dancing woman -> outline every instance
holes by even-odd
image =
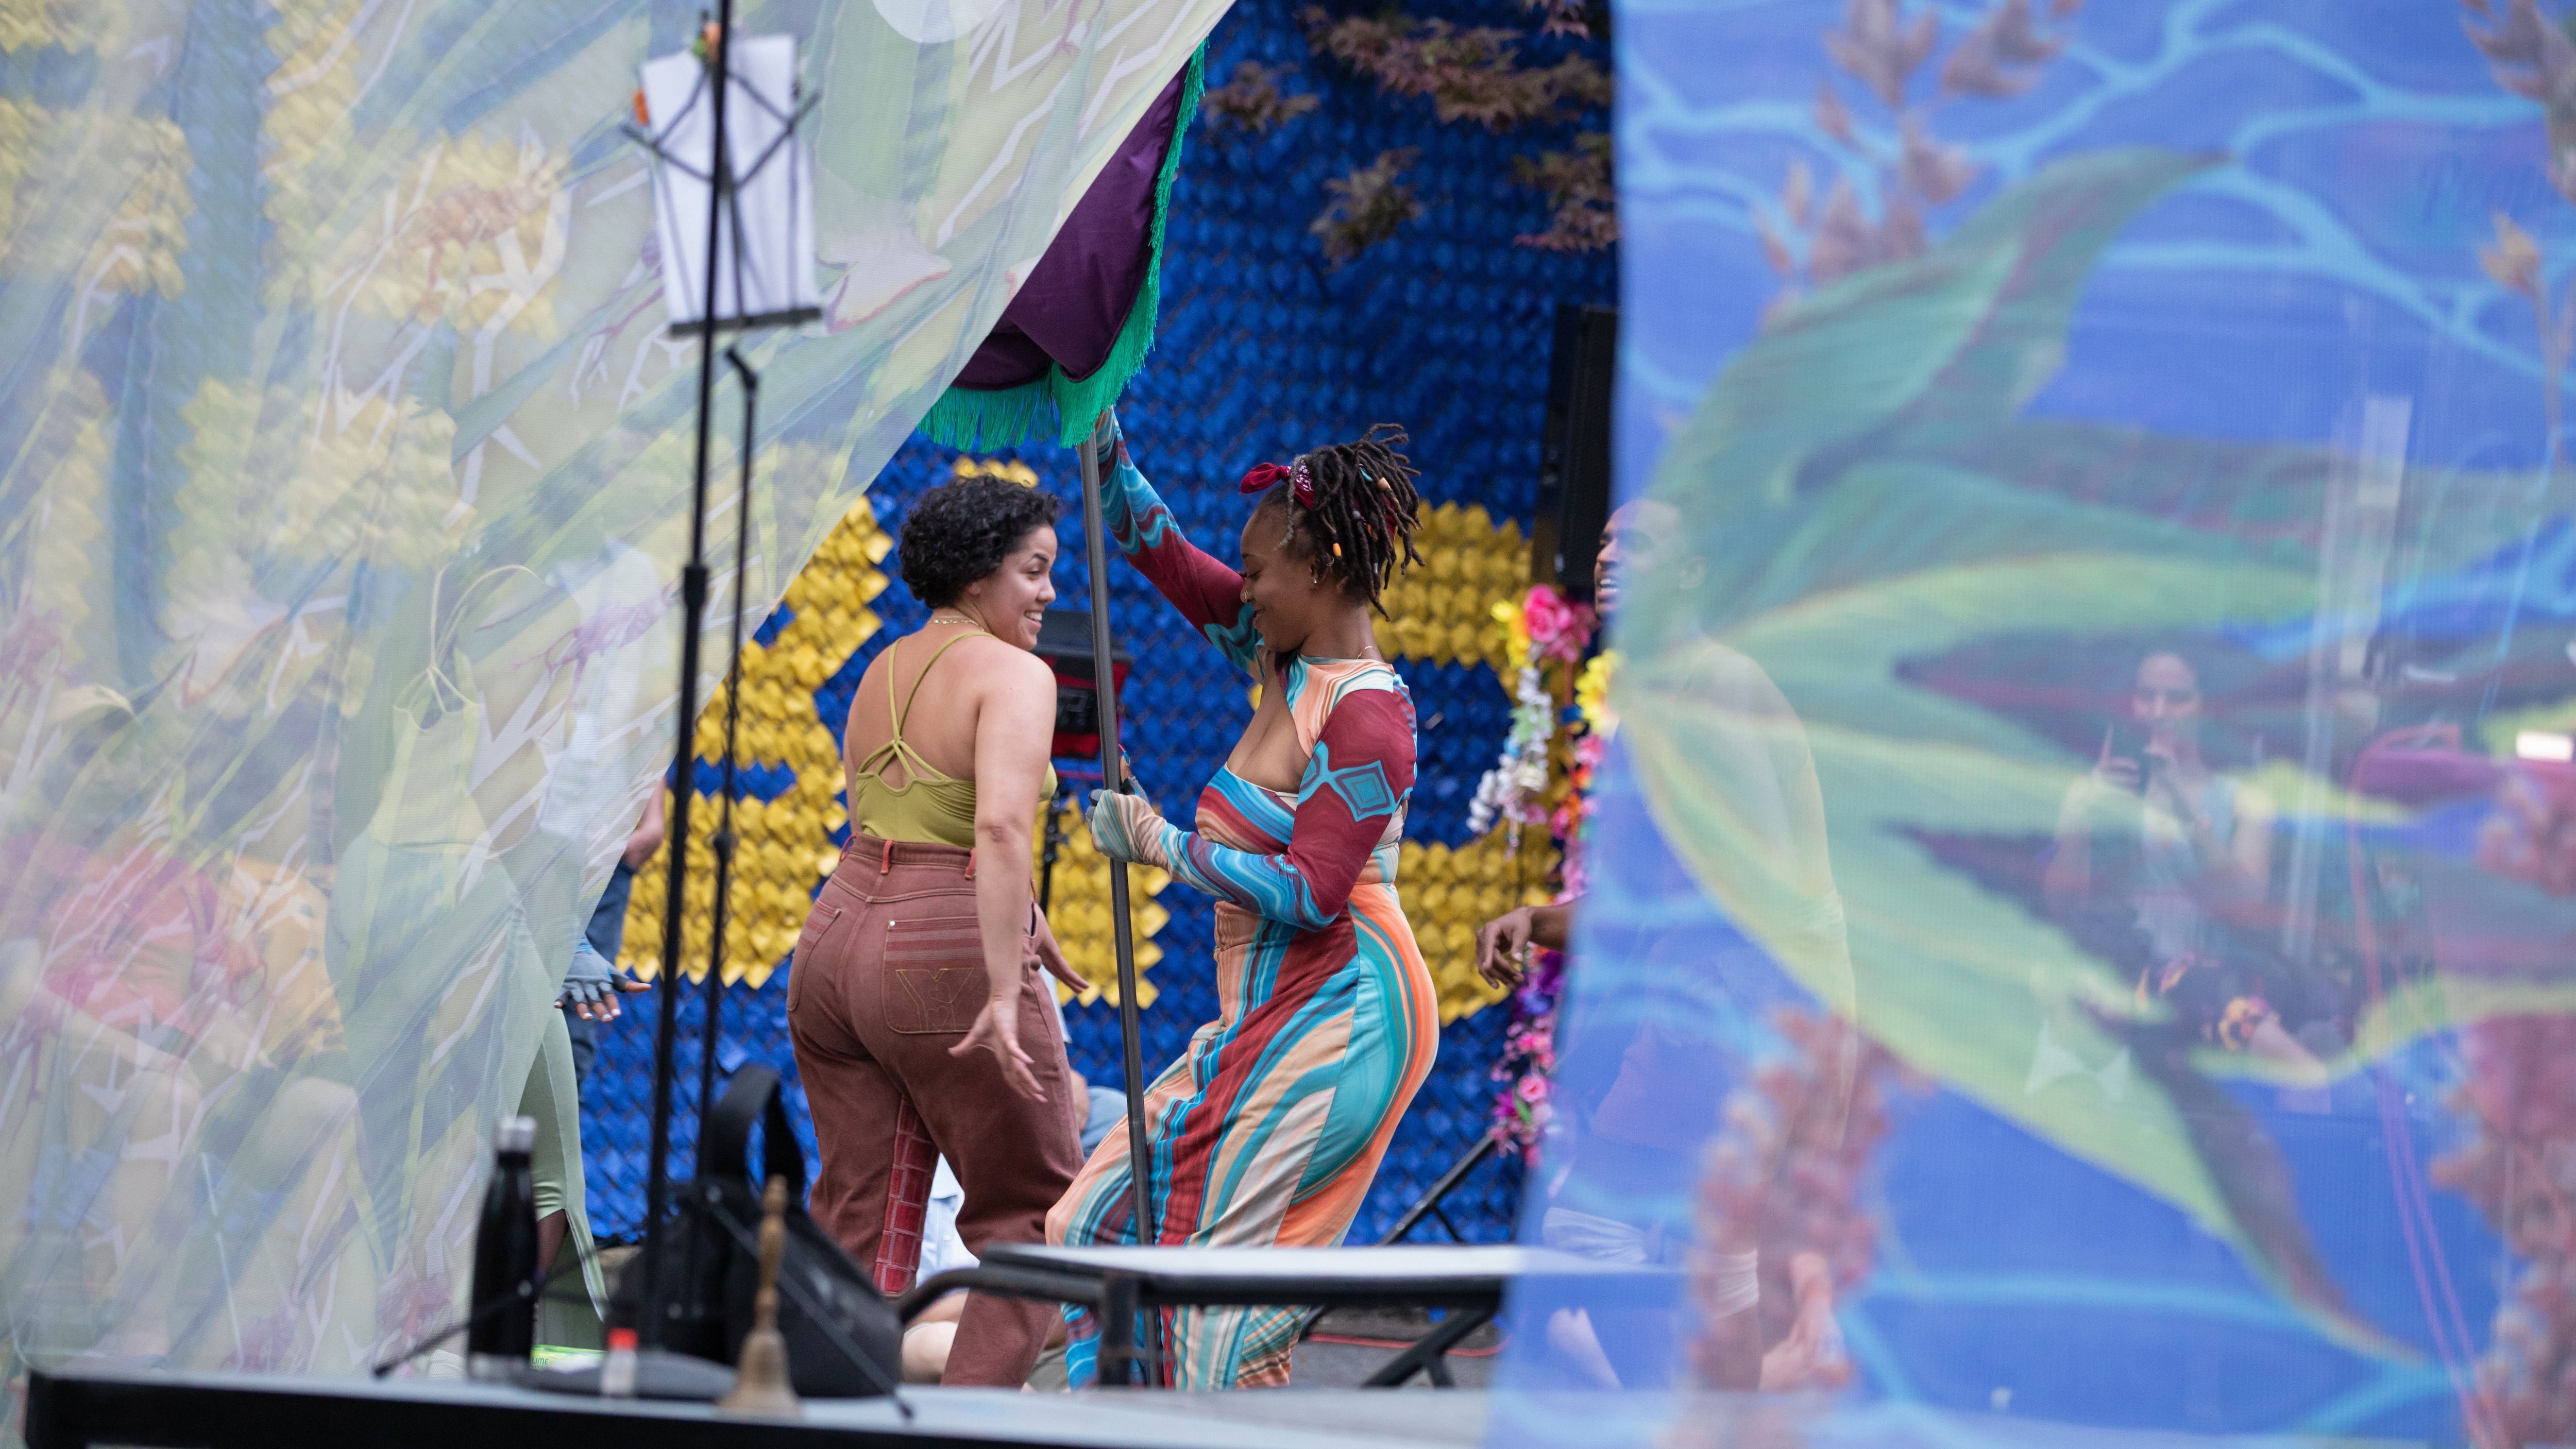
[[[1243,1246],[1339,1244],[1365,1195],[1397,1122],[1433,1063],[1438,1028],[1434,989],[1394,890],[1398,844],[1415,769],[1415,719],[1407,688],[1379,651],[1368,614],[1414,552],[1417,501],[1400,431],[1380,425],[1365,438],[1252,470],[1243,491],[1262,493],[1243,532],[1241,574],[1189,544],[1118,438],[1102,497],[1107,534],[1182,614],[1261,685],[1253,721],[1198,803],[1195,834],[1173,826],[1137,795],[1096,793],[1089,825],[1104,852],[1158,868],[1215,897],[1218,1015],[1145,1093],[1150,1243]],[[1300,1311],[1287,1308],[1178,1309],[1163,1317],[1157,1378],[1197,1389],[1286,1384]],[[1048,1217],[1049,1243],[1135,1243],[1127,1134],[1110,1134]],[[1070,1310],[1069,1376],[1077,1386],[1094,1376],[1097,1339],[1088,1311]]]
[[[927,492],[905,520],[899,547],[904,581],[932,612],[923,630],[890,644],[866,671],[854,696],[844,746],[852,836],[811,911],[793,955],[786,1011],[820,1149],[813,1214],[890,1295],[912,1287],[936,1153],[946,1155],[964,1189],[956,1229],[973,1253],[995,1242],[1033,1242],[1079,1161],[1070,1073],[1041,965],[1079,985],[1031,900],[1030,869],[1035,816],[1056,785],[1047,758],[1056,701],[1052,673],[1033,653],[1057,551],[1052,497],[1000,479],[972,476]],[[942,1383],[1018,1388],[1039,1354],[1053,1314],[1042,1305],[969,1294]]]

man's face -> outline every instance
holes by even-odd
[[[1594,571],[1594,597],[1596,610],[1605,617],[1614,612],[1629,581],[1647,575],[1678,552],[1681,514],[1668,504],[1640,499],[1615,510],[1605,528]]]

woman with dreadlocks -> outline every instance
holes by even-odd
[[[1340,1243],[1370,1185],[1396,1124],[1432,1065],[1438,1032],[1435,991],[1394,890],[1397,850],[1415,770],[1415,718],[1407,688],[1378,648],[1369,614],[1414,551],[1417,498],[1401,430],[1380,424],[1364,438],[1251,470],[1242,491],[1260,496],[1243,531],[1241,573],[1189,544],[1113,428],[1113,466],[1100,482],[1107,535],[1187,619],[1261,685],[1253,720],[1198,802],[1195,832],[1179,829],[1136,794],[1095,793],[1089,825],[1105,853],[1163,870],[1215,898],[1218,1016],[1144,1093],[1151,1221],[1140,1235],[1133,1218],[1127,1133],[1111,1131],[1048,1218],[1050,1243],[1321,1247]],[[1172,1310],[1139,1329],[1163,1383],[1189,1389],[1286,1384],[1300,1310],[1259,1307]],[[1094,1377],[1096,1332],[1087,1310],[1069,1310],[1068,1376],[1078,1386]]]

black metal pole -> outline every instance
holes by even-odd
[[[1066,790],[1062,786],[1050,797],[1046,811],[1041,853],[1038,906],[1042,914],[1051,907],[1052,876],[1059,857],[1060,848],[1069,838],[1061,823]]]
[[[697,434],[692,489],[689,559],[682,572],[683,624],[663,938],[652,1123],[638,1336],[640,1347],[658,1347],[668,1309],[662,1294],[660,1247],[669,1192],[668,1155],[682,950],[682,934],[691,809],[700,645],[708,585],[705,533],[715,356],[717,260],[724,210],[731,197],[726,125],[732,0],[720,0],[717,36],[711,57],[713,138],[698,402]]]
[[[1101,765],[1105,789],[1120,790],[1126,783],[1121,765],[1116,677],[1112,657],[1105,531],[1099,490],[1103,468],[1100,452],[1107,436],[1106,413],[1080,447],[1087,555],[1090,578],[1091,621]],[[1143,1110],[1144,1074],[1126,863],[1113,858],[1108,861],[1113,937],[1116,961],[1131,1166],[1132,1210],[1139,1245],[1153,1243],[1147,1182],[1150,1167]]]
[[[734,825],[744,612],[756,424],[757,376],[730,345],[723,356],[736,373],[743,391],[744,425],[741,463],[723,758],[720,765],[720,824],[711,841],[716,860],[711,916],[712,938],[703,995],[704,1007],[698,1108],[699,1132],[698,1175],[704,1181],[713,1165],[707,1160],[705,1124],[715,1102],[716,1056],[720,1033],[721,975],[729,913],[729,891],[736,844]]]

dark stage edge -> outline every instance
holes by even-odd
[[[460,1381],[190,1374],[32,1375],[29,1386],[29,1449],[65,1449],[75,1444],[242,1449],[311,1444],[496,1449],[523,1444],[562,1449],[795,1449],[805,1446],[995,1446],[999,1449],[1451,1449],[1483,1443],[1494,1428],[1501,1446],[1661,1445],[1671,1449],[1813,1449],[1820,1443],[1887,1449],[2280,1449],[2284,1445],[2421,1449],[2418,1441],[2102,1428],[1902,1403],[1838,1403],[1824,1396],[1445,1390],[1254,1390],[1204,1394],[1126,1388],[1073,1394],[925,1387],[906,1390],[910,1422],[887,1400],[810,1403],[801,1422],[727,1418],[702,1405],[601,1402]]]
[[[1486,1395],[1475,1391],[1297,1390],[1194,1394],[1140,1389],[1048,1394],[1003,1390],[907,1388],[910,1421],[887,1399],[808,1403],[801,1421],[760,1420],[720,1415],[707,1406],[629,1400],[617,1404],[466,1381],[256,1376],[237,1374],[85,1374],[32,1378],[29,1395],[29,1449],[68,1449],[85,1445],[246,1449],[284,1444],[364,1444],[376,1449],[428,1446],[541,1444],[551,1449],[731,1449],[934,1444],[1082,1449],[1430,1449],[1479,1443],[1487,1421]]]

